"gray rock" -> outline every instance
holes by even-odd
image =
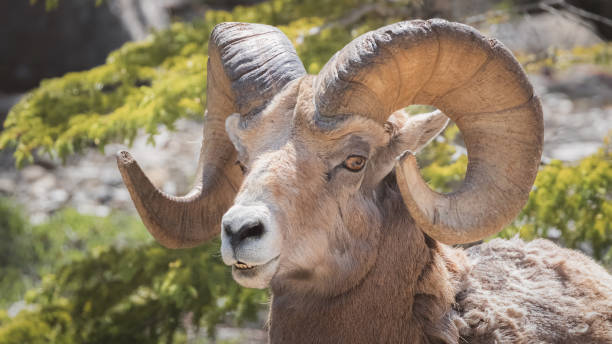
[[[47,194],[53,189],[55,188],[57,179],[56,179],[55,175],[51,174],[45,174],[34,182],[30,184],[29,190],[31,194],[37,197],[43,197]]]
[[[501,41],[509,48],[514,51],[537,54],[546,53],[550,48],[570,49],[576,46],[589,46],[602,41],[595,32],[594,28],[589,28],[589,24],[574,16],[568,13],[564,13],[565,16],[555,15],[547,13],[522,16],[507,22],[491,25],[489,29],[488,35],[495,37]]]
[[[10,195],[14,194],[17,187],[16,178],[12,177],[11,178],[3,176],[0,176],[0,194]]]
[[[31,165],[27,166],[22,169],[20,174],[24,181],[28,183],[31,183],[38,179],[39,179],[45,175],[46,175],[47,171],[42,167],[37,165]]]

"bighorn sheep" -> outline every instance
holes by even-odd
[[[578,252],[562,249],[547,241],[494,240],[465,250],[447,245],[477,241],[497,232],[517,214],[528,197],[540,162],[543,132],[541,105],[520,65],[502,44],[465,25],[438,20],[417,20],[393,24],[360,36],[334,55],[317,76],[307,74],[289,40],[277,29],[263,24],[222,23],[213,30],[209,45],[207,106],[197,185],[185,197],[173,197],[156,190],[127,151],[118,153],[118,165],[140,215],[152,235],[167,248],[191,248],[221,233],[223,262],[231,266],[235,280],[246,287],[270,288],[272,294],[269,336],[271,343],[612,343],[612,277],[601,267]],[[413,153],[441,131],[448,119],[440,112],[410,118],[397,111],[411,104],[432,104],[453,119],[463,134],[469,159],[466,178],[458,191],[446,195],[433,192],[421,178]]]

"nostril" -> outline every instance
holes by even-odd
[[[241,228],[239,232],[240,240],[241,241],[249,237],[260,237],[263,235],[264,229],[263,224],[260,222],[256,222],[258,223],[246,225]]]
[[[232,237],[233,235],[231,228],[231,226],[229,224],[225,224],[223,227],[225,233],[228,237]]]
[[[244,240],[248,238],[257,238],[263,235],[265,230],[263,224],[260,222],[254,222],[256,223],[251,223],[243,225],[238,232],[230,235],[231,239],[231,245],[235,247]],[[226,233],[231,233],[231,230]]]

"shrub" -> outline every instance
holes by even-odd
[[[526,205],[513,224],[498,235],[508,237],[518,234],[526,240],[542,237],[553,239],[562,245],[570,248],[579,249],[612,268],[612,192],[612,154],[607,141],[605,146],[592,156],[585,158],[576,164],[565,164],[560,161],[554,161],[540,170],[535,182],[534,188]]]

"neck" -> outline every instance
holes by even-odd
[[[417,229],[404,208],[392,207],[404,214],[385,217],[401,220],[384,225],[377,261],[362,281],[348,292],[332,298],[323,298],[299,296],[290,293],[273,296],[270,317],[270,343],[353,343],[404,342],[409,339],[414,343],[447,342],[456,342],[458,336],[456,328],[450,319],[451,304],[454,300],[454,288],[451,284],[451,274],[459,269],[452,261],[461,261],[460,256],[450,259],[450,255],[461,255],[462,252],[437,243]]]

